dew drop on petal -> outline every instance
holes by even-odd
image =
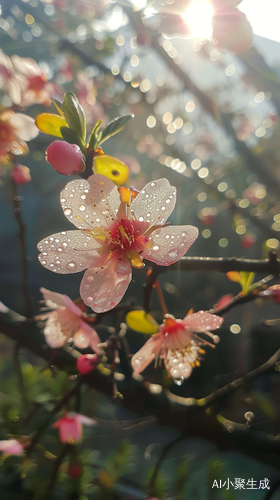
[[[72,270],[76,268],[76,263],[72,261],[70,262],[68,262],[66,266],[68,269]]]
[[[134,359],[133,358],[131,362],[133,369],[137,370],[140,367],[144,360],[144,357],[142,356],[140,356]]]
[[[80,205],[79,209],[81,210],[79,211],[85,211],[85,205]]]
[[[64,250],[60,247],[58,248],[57,249],[58,252],[62,252]]]
[[[57,237],[55,240],[56,243],[59,243],[60,241]]]
[[[183,379],[174,379],[174,383],[179,386],[181,386],[183,382]]]
[[[88,336],[83,333],[79,333],[81,334],[75,335],[74,339],[74,343],[78,348],[83,349],[89,346],[89,341]]]
[[[65,242],[64,241],[62,245],[65,247],[67,246],[67,243]]]
[[[64,211],[64,213],[66,216],[70,216],[72,214],[72,210],[69,208],[65,208]]]
[[[61,198],[61,202],[63,203],[67,201],[66,200],[63,196],[63,198]]]
[[[84,194],[82,194],[81,197],[81,199],[84,199],[82,200],[86,199],[86,195]]]
[[[87,280],[88,282],[92,282],[94,279],[94,277],[90,275],[88,277],[87,275]]]
[[[91,302],[93,301],[93,297],[89,296],[90,297],[87,297],[86,301],[90,303]]]
[[[46,265],[48,263],[44,260],[42,260],[41,263],[42,265]]]
[[[156,244],[153,248],[153,250],[157,251],[158,249],[159,251],[159,246],[157,245]]]

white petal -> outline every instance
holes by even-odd
[[[119,194],[116,186],[108,179],[100,175],[94,175],[89,178],[90,183],[85,180],[76,180],[69,182],[61,193],[60,197],[61,205],[65,215],[74,225],[80,229],[91,229],[102,226],[103,227],[108,228],[108,223],[111,224],[111,212],[118,208],[120,201]],[[112,210],[109,210],[106,199],[102,196],[100,194],[96,188],[96,182],[104,182],[106,188],[107,181],[113,185],[113,189],[110,190],[108,194],[107,199]],[[97,178],[95,183],[92,178]],[[99,192],[101,188],[99,185]]]
[[[21,139],[25,141],[28,141],[36,137],[39,133],[39,129],[36,127],[34,118],[31,117],[22,113],[16,113],[12,114],[9,120],[10,124],[17,129],[17,136]]]
[[[99,258],[98,248],[100,248],[100,244],[94,239],[81,231],[75,230],[53,234],[38,243],[37,247],[40,252],[42,252],[38,257],[41,264],[48,269],[59,274],[70,274],[82,271],[88,267],[94,259]]]
[[[198,235],[198,228],[191,226],[170,226],[158,229],[151,233],[150,239],[152,243],[152,247],[144,250],[141,256],[159,265],[167,266],[175,262],[184,255],[196,239]]]
[[[176,188],[170,185],[167,179],[160,179],[146,185],[136,197],[131,206],[131,211],[134,212],[137,219],[142,220],[149,221],[150,223],[163,224],[172,212],[176,202]]]
[[[16,55],[14,55],[10,57],[15,70],[20,73],[24,75],[32,77],[41,75],[42,71],[36,62],[31,58],[23,58]]]
[[[89,268],[86,272],[81,283],[80,294],[85,303],[96,312],[99,313],[110,310],[118,304],[122,298],[131,280],[131,266],[124,258],[120,261],[112,258],[106,266],[98,268]]]

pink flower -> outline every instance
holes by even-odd
[[[15,72],[11,59],[0,49],[0,88],[6,92],[7,92],[12,102],[18,106],[21,102],[21,96],[22,92],[27,86],[27,81],[25,77]]]
[[[126,188],[119,188],[107,177],[97,174],[86,180],[75,180],[68,183],[62,192],[60,200],[65,216],[79,229],[55,234],[41,241],[38,245],[40,262],[44,267],[57,273],[65,274],[87,270],[81,282],[80,293],[85,303],[98,313],[110,310],[120,302],[131,280],[131,267],[140,268],[144,267],[143,258],[162,266],[167,266],[175,262],[186,253],[197,237],[198,229],[192,226],[170,226],[164,223],[174,209],[176,198],[176,189],[165,179],[160,179],[146,185],[139,194]]]
[[[15,164],[12,173],[12,178],[16,184],[25,184],[31,181],[30,171],[28,167],[20,164]]]
[[[89,426],[94,425],[98,422],[90,418],[80,414],[72,413],[65,413],[63,417],[62,417],[53,424],[53,427],[59,429],[59,433],[60,441],[64,443],[68,443],[72,444],[72,443],[81,439],[83,433],[82,424]]]
[[[0,451],[4,452],[3,453],[3,456],[15,455],[19,455],[23,453],[24,449],[24,447],[18,440],[14,439],[11,439],[7,440],[1,440],[0,443]]]
[[[15,113],[11,110],[7,110],[0,114],[0,162],[6,162],[9,158],[9,153],[16,155],[27,154],[28,149],[26,142],[38,136],[39,132],[35,124],[35,120],[31,117],[22,113]]]
[[[64,141],[56,140],[50,144],[46,151],[46,161],[48,161],[56,171],[62,174],[67,175],[72,175],[77,174],[81,172],[85,169],[84,157],[79,147],[75,144],[70,144]]]
[[[131,363],[133,368],[136,373],[142,372],[154,359],[159,360],[164,359],[165,366],[170,376],[178,381],[185,379],[189,377],[194,367],[200,365],[200,354],[205,354],[205,352],[200,346],[209,345],[214,346],[207,341],[198,336],[197,333],[204,333],[210,337],[216,345],[219,341],[219,337],[208,330],[214,330],[220,327],[224,319],[204,311],[200,311],[196,313],[189,314],[182,320],[178,320],[170,315],[166,315],[163,323],[159,328],[159,333],[153,335],[133,357]]]
[[[71,339],[76,347],[83,349],[89,346],[98,354],[102,354],[103,350],[97,346],[101,341],[96,331],[89,326],[82,311],[68,296],[46,290],[45,288],[39,289],[43,295],[46,307],[52,311],[45,312],[35,318],[46,321],[46,325],[44,329],[45,340],[50,348],[59,348],[65,345]]]

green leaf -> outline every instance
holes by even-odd
[[[84,142],[78,134],[77,132],[67,127],[62,126],[60,130],[62,136],[65,140],[67,142],[71,144],[75,144],[79,146],[83,154],[86,156],[86,147]]]
[[[101,124],[101,120],[98,120],[94,126],[90,135],[89,140],[89,145],[94,151],[98,146],[98,144],[101,138],[103,132],[99,133],[100,126]]]
[[[242,280],[241,282],[242,286],[242,291],[245,293],[252,283],[254,279],[255,273],[251,272],[247,272],[241,271],[240,273]]]
[[[67,122],[70,128],[71,129],[76,132],[80,139],[84,142],[86,138],[86,120],[84,111],[77,97],[74,93],[70,92],[66,92],[63,99],[63,112],[65,116]]]
[[[129,121],[133,118],[134,118],[134,115],[128,114],[130,115],[125,115],[121,117],[117,118],[108,124],[105,128],[102,133],[102,138],[99,142],[99,145],[109,138],[122,130]]]

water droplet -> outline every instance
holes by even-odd
[[[156,186],[155,185],[155,183],[153,182],[149,185],[152,187]]]
[[[57,237],[55,240],[56,243],[59,243],[60,241]]]
[[[71,270],[76,268],[76,263],[72,261],[70,262],[68,262],[66,266],[68,269],[72,269]]]
[[[63,196],[61,199],[62,204],[63,203],[67,201],[66,200]]]
[[[62,245],[65,247],[67,246],[67,243],[65,242],[64,241]]]
[[[47,256],[49,254],[47,252],[43,252],[42,255]]]
[[[187,235],[185,234],[187,233],[183,232],[182,231],[181,236],[185,237]]]
[[[72,210],[70,208],[66,208],[65,210],[64,208],[64,213],[66,216],[70,216],[72,214]]]
[[[165,237],[167,238],[165,239],[169,239],[170,237],[170,235],[168,233]]]
[[[46,265],[48,263],[44,260],[42,260],[41,263],[42,265]]]
[[[82,200],[86,199],[86,195],[84,194],[82,194],[81,197],[81,199],[84,199]]]
[[[79,209],[81,210],[79,211],[85,211],[85,205],[80,205]]]
[[[58,252],[62,252],[63,250],[60,246],[57,250]]]
[[[167,204],[171,202],[170,201],[172,200],[168,199],[166,201]]]
[[[86,300],[88,301],[86,302],[90,302],[89,303],[93,301],[93,297],[89,296],[89,298],[88,296]]]
[[[157,245],[156,244],[153,248],[153,250],[157,251],[158,249],[159,251],[159,246]]]
[[[183,379],[174,379],[174,383],[179,386],[181,386],[183,382]]]
[[[166,208],[165,206],[162,206],[162,207],[163,212]]]
[[[73,198],[75,196],[71,193],[69,196],[69,197]]]
[[[144,221],[144,219],[141,215],[141,217],[139,217],[139,221],[142,221],[140,222]]]
[[[92,282],[94,279],[94,277],[90,275],[91,276],[87,276],[87,280],[88,282]]]

